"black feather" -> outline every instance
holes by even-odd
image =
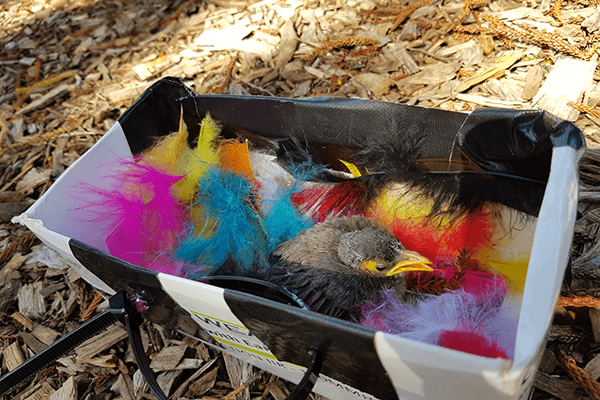
[[[380,195],[382,189],[391,184],[403,184],[433,200],[432,216],[444,214],[456,217],[464,213],[475,211],[487,203],[498,203],[534,216],[538,214],[546,187],[546,182],[526,177],[499,173],[483,170],[472,162],[456,148],[450,164],[448,160],[428,160],[423,157],[424,138],[399,136],[391,138],[373,136],[366,146],[361,149],[311,143],[309,139],[293,137],[280,143],[278,159],[282,164],[291,163],[314,162],[334,170],[345,171],[345,167],[340,163],[340,159],[353,163],[363,171],[369,171],[360,178],[346,178],[329,170],[323,170],[311,179],[326,182],[339,182],[354,180],[366,186],[366,202],[369,203]],[[532,166],[546,163],[546,159],[531,159]],[[448,170],[449,165],[461,167],[465,170]]]
[[[461,156],[453,158],[453,162],[464,165],[471,170],[454,172],[438,169],[434,171],[424,171],[422,165],[430,161],[421,159],[421,139],[415,139],[411,142],[397,136],[395,139],[383,141],[375,139],[356,154],[359,163],[371,173],[363,178],[367,181],[369,201],[377,197],[385,186],[395,183],[402,183],[434,200],[432,215],[449,214],[456,216],[462,213],[475,211],[487,203],[499,203],[535,216],[539,211],[546,186],[545,182],[538,181],[517,176],[499,175],[489,171],[473,170],[474,166],[469,160]]]

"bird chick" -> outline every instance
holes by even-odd
[[[431,262],[417,253],[409,251],[377,221],[361,216],[329,218],[324,222],[299,233],[296,238],[283,243],[277,247],[272,256],[274,262],[265,279],[282,285],[296,294],[314,311],[343,319],[356,320],[360,315],[360,309],[357,305],[367,299],[376,299],[382,290],[393,289],[402,298],[405,293],[405,272],[412,270],[433,270],[426,265]]]

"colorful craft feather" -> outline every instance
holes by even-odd
[[[220,167],[234,173],[240,174],[250,181],[254,182],[255,179],[250,160],[250,154],[247,140],[241,143],[233,141],[227,141],[222,144],[220,151],[221,154],[220,159]]]
[[[460,289],[472,295],[482,304],[489,301],[500,303],[508,292],[508,286],[502,276],[493,272],[482,271],[479,261],[473,257],[473,252],[465,249],[453,257],[436,257],[432,264],[433,271],[418,271],[407,273],[406,284],[407,289],[418,293],[437,294],[442,294],[448,291]]]
[[[508,287],[504,280],[500,275],[489,272],[468,270],[459,270],[456,268],[440,268],[434,264],[434,271],[419,271],[408,273],[406,283],[407,289],[415,292],[433,294],[442,294],[450,290],[456,290],[461,289],[474,296],[477,301],[482,304],[488,301],[500,302],[506,295]]]
[[[86,204],[86,209],[97,214],[97,219],[107,221],[106,243],[110,253],[123,260],[139,266],[158,270],[162,272],[180,275],[179,262],[167,256],[168,251],[176,246],[180,237],[185,234],[188,219],[187,214],[187,207],[175,200],[172,194],[173,187],[182,177],[167,174],[151,165],[144,158],[138,158],[137,162],[118,160],[112,169],[118,171],[114,177],[115,185],[113,190],[101,190],[89,184],[83,184],[84,190],[96,194],[99,200]]]
[[[253,185],[241,175],[216,169],[209,169],[208,178],[204,180],[195,205],[201,205],[206,216],[204,225],[200,229],[200,234],[196,236],[193,232],[182,242],[177,252],[177,256],[188,263],[209,265],[213,272],[230,260],[243,270],[249,269],[254,265],[264,265],[266,261],[266,244],[260,224],[260,218],[258,213],[252,205]]]
[[[367,203],[366,202],[366,188],[361,182],[351,180],[335,184],[316,184],[293,194],[292,201],[305,213],[312,218],[315,223],[322,223],[329,217],[349,216],[358,215],[365,215]]]
[[[301,183],[308,178],[321,168],[308,163],[290,167],[292,172],[289,176],[299,177],[300,181],[293,180],[276,180],[278,184],[276,189],[261,201],[261,210],[263,213],[263,228],[267,237],[268,247],[268,253],[271,254],[279,244],[295,238],[300,231],[310,228],[313,224],[309,218],[298,210],[297,206],[292,201],[292,196],[301,190]]]
[[[383,301],[379,303],[367,302],[362,305],[362,319],[359,323],[382,331],[424,343],[435,344],[486,357],[500,357],[509,359],[513,356],[518,320],[518,304],[514,298],[507,299],[502,303],[487,302],[482,304],[476,297],[462,290],[458,290],[437,296],[429,296],[417,301],[416,306],[403,303],[390,291],[382,292]]]
[[[476,253],[482,248],[491,246],[491,239],[495,223],[494,218],[484,207],[471,212],[463,214],[457,218],[449,218],[443,215],[436,218],[431,218],[433,200],[407,192],[404,188],[398,186],[392,189],[384,191],[376,200],[369,209],[369,214],[385,224],[407,248],[418,252],[428,258],[433,259],[446,256],[456,256],[458,250],[467,248]]]
[[[191,204],[199,181],[205,174],[208,169],[219,163],[220,153],[216,142],[221,130],[208,113],[200,125],[200,131],[195,152],[188,146],[188,130],[181,114],[179,131],[163,138],[154,146],[143,153],[143,157],[158,168],[170,174],[184,176],[174,187],[176,199],[185,204]]]
[[[173,250],[171,250],[160,254],[144,263],[143,267],[159,272],[171,275],[187,278],[198,276],[210,267],[204,265],[198,265],[187,263],[180,259],[177,259]]]

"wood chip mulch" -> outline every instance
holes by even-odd
[[[92,146],[145,89],[163,76],[179,76],[197,92],[292,97],[330,96],[358,97],[462,111],[489,106],[520,109],[543,109],[575,123],[584,133],[589,145],[580,165],[581,189],[573,249],[573,282],[559,302],[533,394],[533,399],[600,399],[600,220],[600,78],[597,61],[600,38],[600,16],[597,0],[527,0],[446,0],[442,1],[328,0],[199,1],[120,0],[112,2],[84,0],[5,0],[0,7],[0,374],[7,372],[108,306],[105,300],[24,228],[10,223],[11,218],[27,210],[76,159]],[[172,398],[284,399],[294,385],[213,350],[181,332],[146,322],[143,328],[144,345],[163,388]],[[7,399],[153,399],[138,371],[124,329],[117,325],[60,360]]]

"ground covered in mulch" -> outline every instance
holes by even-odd
[[[100,138],[143,91],[161,77],[176,76],[200,94],[222,93],[290,97],[332,96],[358,97],[461,111],[484,107],[543,109],[575,123],[585,134],[589,147],[580,165],[581,189],[573,250],[573,284],[565,295],[589,296],[558,307],[545,355],[535,385],[534,398],[599,398],[600,357],[599,298],[600,294],[600,211],[597,205],[600,200],[600,112],[596,107],[600,97],[597,51],[600,41],[600,10],[595,0],[563,1],[459,0],[429,1],[342,0],[184,1],[122,0],[111,2],[84,0],[6,1],[0,7],[0,274],[0,345],[3,374],[103,309],[107,303],[55,254],[45,249],[33,235],[9,220],[27,209],[76,160]],[[183,333],[146,322],[143,332],[146,349],[165,389],[174,398],[284,398],[293,385],[211,350]],[[139,375],[123,329],[115,326],[100,338],[44,371],[10,399],[58,398],[67,399],[153,398]]]

